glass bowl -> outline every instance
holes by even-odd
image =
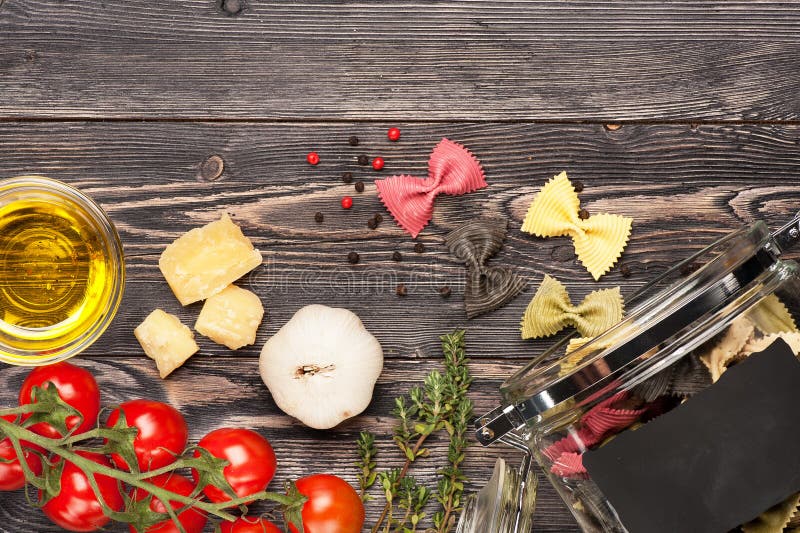
[[[104,211],[91,199],[74,188],[58,181],[39,176],[21,176],[0,181],[0,362],[25,366],[41,366],[65,360],[85,350],[105,331],[116,313],[123,295],[125,275],[123,249],[116,229]]]

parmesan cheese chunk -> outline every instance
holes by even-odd
[[[258,296],[250,291],[231,285],[221,292],[207,299],[201,311],[195,326],[196,331],[217,343],[224,345],[233,350],[239,349],[243,346],[254,344],[256,337],[256,333],[264,314],[264,308]]]
[[[174,293],[182,305],[187,305],[210,297],[220,292],[233,282],[262,263],[261,253],[254,248],[250,240],[244,236],[240,228],[225,213],[220,220],[212,222],[200,228],[192,229],[167,246],[159,260],[159,267]]]
[[[162,379],[167,377],[170,373],[179,367],[190,357],[200,349],[194,340],[194,334],[188,327],[181,323],[178,317],[167,313],[160,309],[156,309],[134,330],[134,334],[148,357],[155,360]]]

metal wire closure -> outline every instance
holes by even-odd
[[[526,493],[530,488],[528,486],[528,478],[531,468],[532,456],[530,448],[526,445],[525,441],[515,433],[509,433],[500,439],[501,442],[524,452],[524,454],[519,469],[519,489],[514,520],[514,526],[510,533],[517,533],[519,530]]]

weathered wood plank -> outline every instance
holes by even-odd
[[[161,381],[151,362],[142,356],[107,359],[81,357],[75,362],[92,370],[101,386],[104,406],[140,397],[146,397],[171,403],[182,412],[190,423],[190,437],[194,443],[207,432],[219,427],[232,426],[253,428],[265,435],[274,446],[279,463],[278,472],[271,488],[278,491],[283,481],[321,472],[336,473],[357,486],[355,467],[349,466],[357,460],[353,446],[359,431],[366,428],[377,434],[381,464],[390,467],[401,466],[402,461],[391,440],[392,420],[388,414],[392,407],[394,397],[404,394],[429,371],[439,365],[437,361],[389,361],[378,384],[373,403],[364,414],[331,431],[310,430],[279,412],[259,377],[257,361],[248,358],[208,359],[178,371],[166,381]],[[23,495],[3,493],[0,502],[0,533],[34,532],[55,533],[61,530],[51,525],[40,513],[26,510]],[[480,378],[474,383],[472,395],[477,412],[486,412],[499,400],[497,389],[500,382],[513,370],[513,363],[476,361],[470,368]],[[575,531],[576,527],[552,488],[542,482],[537,531]],[[483,449],[474,444],[464,469],[470,480],[468,491],[476,490],[488,479],[496,457],[501,455],[512,461],[517,460],[514,453],[504,448]],[[23,368],[0,367],[0,405],[15,405],[18,388],[27,371]],[[435,487],[435,470],[441,466],[435,459],[415,466],[414,474],[427,485]],[[446,458],[446,442],[434,439],[429,447],[433,459]],[[379,501],[375,500],[367,506],[369,521],[374,522],[380,511]],[[117,527],[113,531],[128,530]]]
[[[69,123],[65,124],[7,124],[0,126],[0,177],[35,172],[66,180],[91,194],[108,210],[121,232],[128,256],[129,283],[120,315],[103,341],[89,350],[92,355],[122,355],[139,352],[131,330],[157,305],[180,315],[188,325],[194,322],[200,305],[181,309],[157,269],[158,253],[180,233],[229,211],[265,254],[265,264],[241,281],[263,297],[269,314],[254,346],[240,352],[255,357],[261,344],[301,306],[314,302],[348,307],[358,313],[382,341],[389,357],[428,357],[438,352],[437,335],[460,326],[470,328],[469,348],[474,357],[531,357],[550,343],[519,340],[516,324],[544,271],[563,279],[576,299],[598,286],[621,286],[627,296],[679,257],[707,244],[742,223],[764,217],[774,228],[798,210],[799,126],[704,126],[696,129],[680,126],[627,126],[612,132],[594,125],[485,125],[481,124],[403,125],[404,137],[397,145],[385,140],[383,127],[360,124],[333,125],[129,124]],[[396,227],[377,199],[372,184],[360,195],[339,180],[342,172],[353,171],[357,179],[369,180],[380,174],[353,164],[355,154],[385,155],[388,172],[422,172],[430,149],[443,134],[466,143],[485,163],[490,188],[462,197],[438,198],[433,223],[420,235],[427,251],[414,254],[412,241]],[[605,210],[635,217],[634,231],[623,260],[634,272],[626,281],[616,269],[596,284],[575,258],[569,239],[536,239],[519,231],[519,224],[533,195],[546,179],[564,168],[587,186],[581,197],[591,213]],[[507,246],[494,261],[516,267],[531,280],[531,289],[502,310],[467,322],[462,306],[464,268],[449,255],[442,243],[446,231],[480,213],[508,216],[512,222]],[[226,170],[218,181],[197,180],[198,165],[213,153],[223,156]],[[230,352],[201,337],[202,355],[223,356]],[[387,218],[377,231],[367,229],[366,219],[377,211]],[[323,156],[319,167],[310,167],[303,158],[312,147]],[[354,194],[356,206],[345,212],[337,204],[343,194]],[[361,264],[351,267],[344,258],[351,249],[361,253]],[[440,299],[435,289],[445,284],[454,288],[451,299]],[[360,134],[363,146],[354,149],[345,142],[350,133]],[[410,295],[400,299],[393,293],[397,282],[407,285]],[[402,250],[405,259],[398,264],[390,259],[393,250]],[[315,224],[312,214],[324,211],[325,223]]]
[[[240,2],[246,8],[234,17],[220,9],[221,0],[186,0],[156,3],[138,0],[121,3],[98,0],[6,0],[0,13],[0,117],[89,117],[172,118],[349,119],[710,120],[799,120],[797,71],[800,66],[800,12],[790,3],[775,1],[743,2],[698,1],[677,3],[596,1],[567,2],[506,0],[497,2],[440,1],[364,2],[326,0],[317,2]]]
[[[146,394],[173,402],[188,414],[195,439],[222,422],[256,426],[279,442],[285,477],[338,467],[359,428],[371,425],[385,434],[380,447],[388,453],[390,398],[421,378],[439,358],[438,335],[458,327],[468,327],[468,350],[475,360],[477,413],[497,403],[499,383],[531,356],[542,352],[551,341],[522,342],[515,324],[544,271],[565,281],[576,299],[594,288],[622,284],[626,296],[679,256],[702,247],[743,222],[764,217],[774,228],[797,210],[800,126],[625,126],[613,132],[594,125],[479,124],[473,123],[399,124],[404,134],[400,144],[386,142],[384,125],[357,123],[324,124],[132,123],[63,122],[0,124],[0,177],[37,172],[75,184],[100,201],[118,225],[128,254],[129,283],[121,313],[109,332],[82,359],[94,367],[111,402]],[[201,352],[164,384],[156,378],[152,363],[143,358],[131,331],[154,306],[178,313],[188,325],[197,317],[198,305],[181,310],[158,272],[156,259],[166,243],[185,230],[213,219],[224,211],[232,213],[265,254],[265,265],[243,280],[263,297],[270,314],[253,346],[232,354],[200,337]],[[363,417],[330,434],[306,431],[278,413],[254,371],[260,345],[302,305],[314,302],[347,307],[357,312],[385,346],[388,366],[374,403]],[[468,145],[485,164],[490,188],[464,197],[438,199],[433,224],[420,236],[427,252],[414,255],[412,241],[392,224],[370,187],[360,196],[340,181],[341,172],[353,171],[357,179],[371,180],[379,174],[354,164],[356,154],[383,155],[388,163],[383,175],[394,172],[423,173],[430,148],[445,134]],[[634,270],[627,281],[616,270],[596,284],[576,261],[568,239],[533,239],[517,229],[530,199],[547,178],[564,168],[587,186],[581,197],[590,212],[611,211],[635,217],[634,234],[622,260]],[[532,280],[529,292],[498,312],[467,322],[460,303],[463,270],[444,249],[441,239],[448,230],[480,213],[501,214],[513,220],[509,240],[496,262],[517,267]],[[537,512],[537,531],[575,531],[572,519],[545,482]],[[43,522],[30,522],[19,496],[0,496],[0,532],[49,531]],[[468,468],[477,484],[488,476],[495,456],[507,450],[476,450]],[[12,403],[22,369],[0,368],[0,403]],[[223,157],[226,170],[217,181],[203,181],[198,166],[212,154]],[[387,219],[376,232],[366,228],[366,220],[373,212],[383,212]],[[355,194],[357,207],[345,213],[337,205],[342,194]],[[310,464],[300,451],[311,445],[328,453]],[[321,165],[313,168],[304,163],[305,153],[313,148],[323,156]],[[362,263],[351,268],[343,258],[353,248],[362,254]],[[455,289],[450,300],[442,300],[433,290],[444,283]],[[392,291],[397,280],[408,284],[410,295],[401,300]],[[360,135],[363,145],[354,149],[345,142],[350,134]],[[320,226],[313,222],[314,211],[323,211],[327,220]],[[406,260],[396,264],[389,257],[398,248]]]

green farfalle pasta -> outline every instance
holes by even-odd
[[[791,314],[787,308],[775,294],[770,294],[763,299],[759,304],[747,311],[746,315],[756,328],[765,334],[798,331],[797,326]]]
[[[782,533],[787,526],[798,511],[798,507],[800,504],[800,493],[792,496],[761,514],[758,518],[741,526],[743,533]]]
[[[574,326],[583,337],[595,337],[618,322],[623,318],[624,304],[619,287],[594,291],[586,296],[580,304],[573,305],[566,289],[559,281],[546,274],[540,286],[527,308],[521,320],[521,334],[523,339],[551,336],[567,326]]]

